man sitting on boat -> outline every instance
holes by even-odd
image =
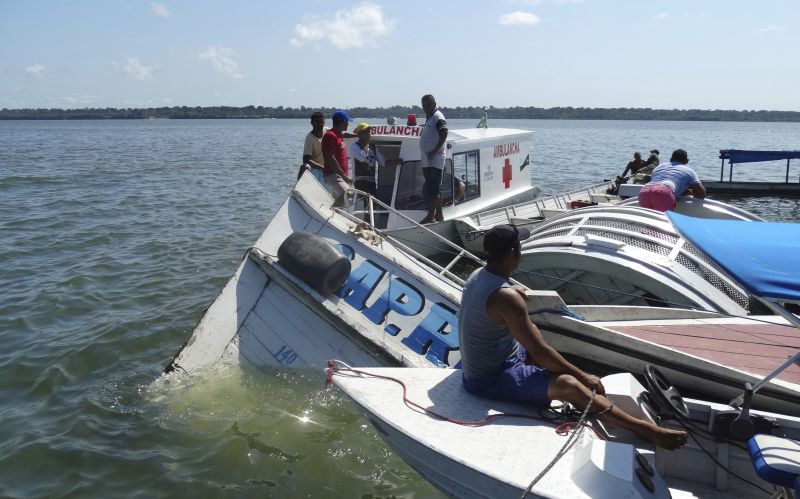
[[[621,177],[626,177],[629,171],[631,175],[635,175],[640,169],[648,164],[641,158],[641,153],[637,151],[634,154],[634,159],[628,163]]]
[[[530,403],[537,406],[548,406],[551,400],[563,400],[581,409],[589,404],[595,391],[592,414],[604,422],[630,430],[639,437],[665,449],[677,449],[686,443],[687,433],[662,428],[648,421],[637,419],[616,407],[604,396],[605,390],[599,378],[584,372],[570,363],[544,341],[542,334],[529,318],[523,288],[509,285],[508,280],[520,262],[521,248],[520,242],[530,237],[529,230],[511,225],[498,225],[485,234],[484,244],[488,265],[473,272],[464,286],[458,320],[463,382],[465,389],[474,395],[499,400]]]
[[[642,188],[638,195],[639,203],[641,207],[654,209],[663,212],[676,209],[676,198],[689,190],[694,197],[701,199],[705,199],[706,191],[695,171],[687,166],[689,160],[687,151],[678,149],[673,152],[669,162],[658,166],[653,172],[649,183]]]

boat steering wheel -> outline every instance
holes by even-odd
[[[652,400],[662,409],[670,413],[675,413],[687,419],[689,418],[689,411],[682,396],[674,385],[656,368],[649,364],[645,367],[644,374],[645,381]]]

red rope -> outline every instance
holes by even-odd
[[[551,423],[548,420],[528,414],[516,413],[499,413],[489,415],[479,420],[463,420],[448,417],[421,405],[411,400],[407,396],[407,386],[402,380],[392,377],[380,375],[351,368],[338,366],[335,361],[328,361],[328,365],[326,379],[326,389],[332,385],[333,375],[337,372],[344,371],[372,378],[388,380],[399,384],[402,388],[402,399],[405,405],[419,410],[437,419],[464,426],[481,426],[486,424],[493,419],[504,418],[520,418],[546,422]],[[577,425],[577,421],[560,424],[556,429],[556,433],[562,436],[566,435]],[[590,428],[601,439],[605,439],[597,430],[590,425],[584,423],[584,426]]]

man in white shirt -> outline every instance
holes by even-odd
[[[442,113],[437,107],[435,99],[432,95],[428,94],[421,98],[422,107],[426,114],[426,122],[420,138],[421,165],[425,179],[423,187],[423,197],[427,204],[428,211],[421,224],[443,221],[441,188],[442,184],[442,176],[446,157],[445,147],[448,131],[446,120]]]

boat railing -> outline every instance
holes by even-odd
[[[717,209],[721,212],[726,212],[737,217],[739,220],[764,221],[763,219],[746,210],[739,207],[709,198],[700,199],[687,196],[682,196],[677,198],[679,203],[697,203]],[[620,203],[618,206],[627,207],[638,207],[638,198],[633,197]]]
[[[374,232],[389,240],[400,249],[431,268],[441,275],[447,277],[463,287],[465,281],[452,271],[453,267],[464,258],[471,260],[480,266],[485,265],[482,259],[414,220],[368,193],[351,187],[347,194],[353,194],[353,200],[349,207],[356,207],[360,199],[366,205],[366,210],[349,210],[341,208],[333,208],[336,212],[357,223],[365,223],[363,219],[357,216],[366,214],[369,218],[366,222]],[[450,248],[455,256],[444,266],[428,258],[412,248],[399,238],[375,227],[375,211],[382,213],[389,213],[399,216],[413,226],[424,231],[438,242]],[[375,204],[379,206],[384,210],[375,210]]]
[[[475,214],[472,218],[478,227],[495,225],[501,223],[506,223],[513,218],[541,218],[543,210],[552,209],[569,209],[572,201],[588,196],[590,201],[592,195],[605,191],[611,182],[602,182],[597,184],[564,193],[539,197],[532,200]]]

